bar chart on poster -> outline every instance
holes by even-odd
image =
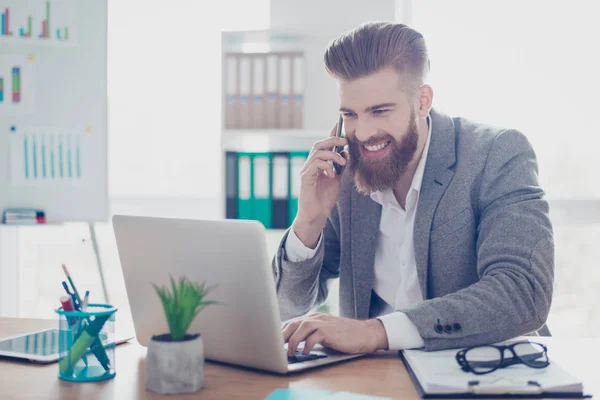
[[[0,213],[9,209],[32,209],[44,211],[47,223],[107,221],[108,217],[107,148],[107,0],[0,0]]]
[[[50,128],[17,126],[13,125],[10,129],[9,141],[10,145],[10,160],[11,182],[14,185],[63,184],[75,184],[82,179],[82,142],[86,141],[86,133],[62,131]]]
[[[35,112],[34,91],[34,66],[35,60],[34,56],[26,55],[4,55],[0,54],[0,115],[17,114],[25,114]]]
[[[0,42],[12,42],[17,43],[25,41],[37,45],[74,45],[77,41],[77,0],[2,0],[0,4]]]

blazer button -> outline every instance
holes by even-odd
[[[447,333],[451,333],[452,331],[452,327],[449,325],[445,325],[444,330]]]
[[[438,324],[436,325],[435,326],[435,331],[439,334],[443,333],[444,330],[442,325]]]
[[[455,331],[460,331],[461,329],[461,325],[458,323],[454,323],[453,327]]]

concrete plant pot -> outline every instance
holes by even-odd
[[[202,339],[200,335],[186,335],[183,341],[172,342],[170,334],[153,336],[149,343],[145,364],[146,380],[146,389],[161,394],[179,394],[196,392],[202,388],[204,383],[204,367],[205,359]]]

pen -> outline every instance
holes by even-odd
[[[66,282],[64,281],[62,281],[62,285],[66,292],[70,297],[71,293]]]
[[[89,346],[97,339],[99,340],[97,336],[101,330],[103,326],[110,316],[98,316],[85,327],[71,348],[69,352],[59,363],[60,369],[64,374],[70,371],[86,352]],[[93,350],[98,360],[107,371],[110,366],[110,361],[103,350],[102,343],[95,345]],[[97,353],[101,348],[103,355],[99,358]]]
[[[64,272],[67,277],[68,280],[75,295],[77,301],[81,306],[81,299],[76,288],[70,275],[65,264],[62,264],[62,267]]]
[[[87,290],[84,297],[83,302],[81,306],[81,308],[84,312],[86,309],[88,304],[89,298],[89,290]]]
[[[71,293],[66,282],[64,280],[62,283],[63,287],[68,295],[72,298],[73,305],[75,310],[79,310],[80,308],[80,304],[78,304],[75,295],[72,293]]]
[[[100,338],[97,335],[93,340],[90,346],[90,351],[95,355],[97,359],[105,370],[108,371],[110,368],[110,360],[106,353],[105,349]],[[81,317],[80,323],[78,327],[77,334],[75,339],[76,341],[84,331],[87,326],[89,326],[90,321],[85,317]],[[85,312],[87,308],[89,301],[89,290],[87,290],[84,299],[79,309],[79,311]],[[87,360],[87,352],[82,355],[82,358],[86,366],[88,365]]]
[[[69,296],[61,296],[60,299],[59,299],[63,307],[64,312],[65,311],[73,311],[74,309],[72,302],[72,298]],[[69,323],[69,327],[76,323],[75,317],[71,317],[67,319]]]
[[[63,307],[63,311],[74,311],[74,309],[71,296],[63,296],[59,299]],[[66,317],[70,328],[74,329],[74,325],[78,322],[76,317]],[[81,322],[76,332],[72,332],[75,336],[75,340],[78,336],[81,328]],[[87,359],[88,358],[84,356],[83,360],[86,366],[88,365]],[[79,321],[82,322],[84,321]]]

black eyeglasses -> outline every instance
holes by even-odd
[[[540,343],[525,341],[519,341],[506,346],[496,345],[490,345],[476,346],[461,350],[456,355],[456,359],[462,370],[466,372],[471,372],[475,374],[486,374],[502,368],[517,364],[524,364],[529,367],[541,369],[546,367],[550,364],[547,353],[547,347]],[[504,357],[507,349],[512,354],[508,357]]]

